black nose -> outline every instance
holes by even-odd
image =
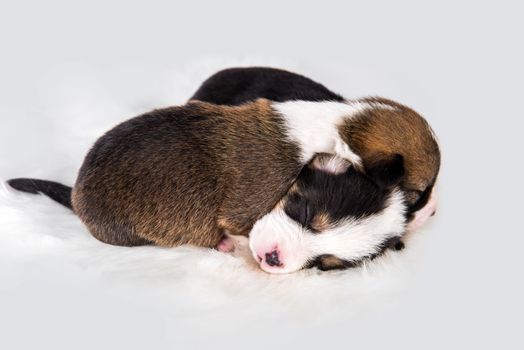
[[[270,253],[266,253],[265,256],[266,263],[270,266],[281,266],[281,261],[280,263],[279,258],[277,250],[275,250]]]

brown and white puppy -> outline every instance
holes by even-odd
[[[366,176],[352,168],[351,164],[325,156],[318,158],[300,174],[295,184],[286,196],[272,212],[257,222],[250,235],[250,244],[253,254],[264,270],[271,272],[289,272],[305,266],[316,266],[322,269],[343,268],[356,265],[364,259],[374,257],[390,245],[398,249],[403,245],[398,239],[407,230],[413,230],[421,226],[435,210],[435,196],[431,195],[440,164],[440,154],[434,135],[426,121],[412,110],[395,102],[380,98],[369,98],[356,101],[348,101],[319,84],[304,76],[278,69],[258,67],[226,69],[217,73],[205,81],[192,98],[213,103],[236,105],[261,97],[279,101],[305,101],[346,103],[361,106],[362,110],[344,125],[342,133],[346,142],[362,159]],[[405,218],[398,221],[398,211],[405,213]],[[306,113],[308,108],[296,108]],[[307,123],[307,115],[302,120]]]

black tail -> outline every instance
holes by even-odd
[[[41,193],[47,196],[72,210],[71,198],[72,188],[59,183],[50,181],[35,179],[17,178],[6,181],[13,188],[20,191],[35,194]]]

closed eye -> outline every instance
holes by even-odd
[[[311,220],[311,215],[310,217],[311,212],[309,203],[306,201],[304,201],[302,205],[302,209],[301,213],[300,222],[302,225],[307,226]]]
[[[284,208],[285,212],[290,218],[299,223],[304,227],[307,228],[311,221],[314,214],[314,211],[307,199],[301,196],[295,194],[290,196]]]

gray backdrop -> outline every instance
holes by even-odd
[[[165,2],[91,1],[80,4],[54,0],[20,2],[2,1],[0,17],[0,178],[22,175],[20,169],[46,169],[60,175],[59,180],[71,182],[75,174],[60,173],[61,168],[77,166],[81,160],[52,140],[68,138],[67,129],[87,126],[74,118],[75,108],[97,108],[86,99],[85,106],[71,106],[72,124],[63,126],[52,114],[35,118],[39,109],[51,110],[77,92],[66,90],[50,97],[45,88],[53,84],[61,86],[95,75],[105,86],[108,100],[114,100],[117,107],[122,102],[136,101],[135,111],[142,111],[168,103],[171,95],[159,96],[153,94],[158,72],[165,73],[165,79],[173,82],[173,91],[191,92],[195,87],[169,76],[171,69],[228,59],[249,62],[250,57],[264,57],[267,63],[284,62],[348,97],[377,94],[404,102],[424,114],[433,126],[442,144],[443,162],[439,183],[440,203],[438,215],[427,232],[428,244],[417,281],[394,313],[363,315],[327,328],[305,329],[280,334],[278,343],[273,343],[271,333],[267,333],[267,343],[245,341],[245,348],[284,347],[349,348],[353,347],[432,348],[522,348],[522,244],[522,154],[523,32],[523,7],[516,2],[442,1],[431,3],[400,1],[335,2],[325,1],[312,5],[305,2],[263,1]],[[144,327],[129,347],[168,345],[168,340],[156,337],[152,327]],[[115,118],[102,121],[103,113],[94,113],[101,132],[115,123]],[[5,315],[0,333],[9,331],[10,315]],[[93,138],[73,140],[87,149]],[[29,340],[36,330],[29,327],[24,332]],[[107,343],[116,346],[121,343],[108,335]],[[115,89],[122,81],[129,82],[125,90]],[[116,106],[109,114],[122,115]],[[34,348],[43,345],[35,338]]]

